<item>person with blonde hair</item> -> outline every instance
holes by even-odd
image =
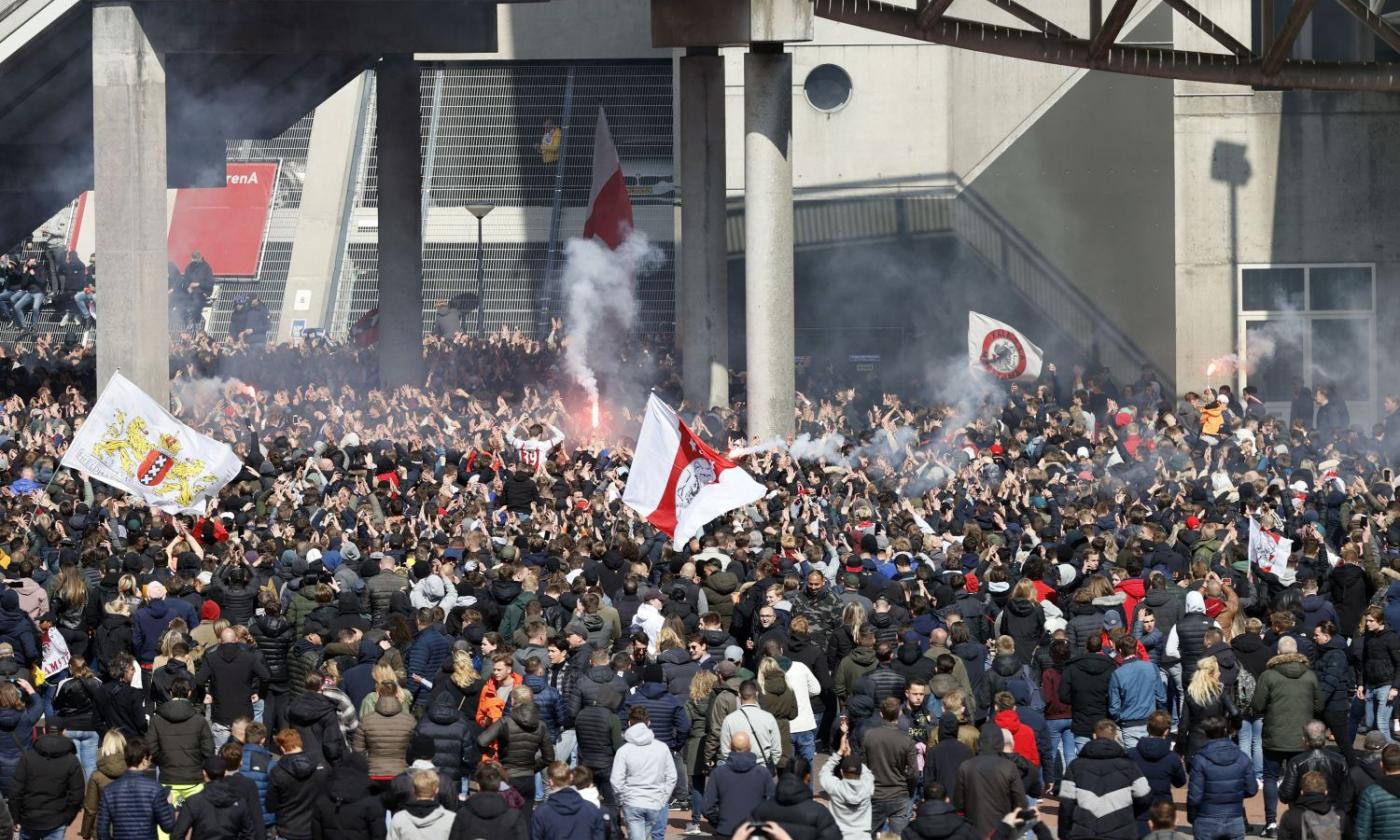
[[[1203,728],[1205,720],[1210,717],[1220,717],[1231,723],[1239,721],[1239,712],[1221,678],[1221,670],[1217,659],[1211,655],[1199,660],[1183,700],[1177,729],[1179,738],[1185,741],[1184,755],[1188,765],[1192,756],[1209,740]]]
[[[87,840],[95,838],[95,825],[102,791],[113,781],[124,773],[127,768],[125,757],[126,738],[119,730],[111,729],[103,736],[98,754],[96,771],[89,777],[85,791],[83,807],[83,818],[79,835]]]

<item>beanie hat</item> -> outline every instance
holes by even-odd
[[[432,737],[424,734],[417,734],[411,737],[407,757],[411,761],[422,759],[431,760],[435,754],[435,746]]]
[[[200,615],[201,621],[208,622],[217,621],[221,615],[221,610],[218,604],[211,600],[206,600],[201,608]]]
[[[659,663],[650,663],[643,668],[642,673],[642,681],[645,683],[665,683],[664,671],[662,667]]]

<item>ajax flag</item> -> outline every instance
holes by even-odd
[[[744,470],[717,453],[690,430],[670,407],[653,394],[649,400],[622,500],[639,515],[672,538],[677,551],[690,539],[700,533],[708,522],[736,508],[756,502],[764,496],[766,489]]]
[[[203,513],[206,502],[236,476],[243,463],[230,447],[199,433],[179,421],[119,373],[115,372],[63,457],[61,466],[85,471],[94,478],[143,499],[151,507],[170,513]]]
[[[1285,566],[1291,553],[1292,544],[1290,540],[1262,529],[1257,521],[1251,518],[1248,551],[1250,562],[1256,565],[1265,572],[1272,572],[1275,566]]]
[[[1043,356],[1041,349],[1030,341],[1020,332],[1006,324],[975,312],[969,311],[968,347],[970,367],[983,370],[1001,380],[1036,379],[1040,376]]]
[[[612,137],[605,113],[600,106],[596,124],[592,168],[592,179],[589,202],[589,211],[583,232],[583,239],[599,238],[611,249],[618,250],[634,226],[633,212],[618,153]]]

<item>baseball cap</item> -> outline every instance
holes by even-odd
[[[726,647],[724,655],[726,660],[735,663],[741,662],[743,658],[743,649],[736,645],[731,645]]]
[[[715,673],[722,679],[728,679],[734,677],[737,673],[737,667],[735,663],[726,660],[718,664],[715,669]]]
[[[1103,621],[1103,626],[1105,630],[1109,630],[1122,627],[1123,623],[1122,620],[1116,612],[1110,612],[1105,614]]]

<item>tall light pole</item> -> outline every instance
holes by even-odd
[[[483,219],[495,208],[491,205],[478,204],[474,205],[467,205],[466,209],[478,220],[478,238],[476,259],[477,263],[478,295],[478,302],[476,324],[476,336],[481,337],[484,333],[484,273],[483,250]]]

